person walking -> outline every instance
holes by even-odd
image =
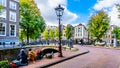
[[[81,42],[81,46],[83,46],[83,39],[81,39],[80,42]]]
[[[35,63],[35,55],[34,51],[31,50],[33,49],[29,49],[28,54],[29,60],[32,60],[33,63]]]

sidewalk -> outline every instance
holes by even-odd
[[[111,49],[120,50],[120,46],[115,47],[109,46],[100,46],[88,45],[84,45],[87,47],[91,47],[100,48]]]
[[[57,52],[55,55],[54,53],[54,58],[50,59],[43,58],[42,60],[38,60],[34,63],[32,63],[32,62],[27,65],[29,66],[23,66],[18,68],[34,68],[38,67],[39,68],[43,67],[47,65],[50,66],[48,65],[52,65],[56,63],[56,61],[59,62],[60,61],[61,63],[61,59],[63,61],[74,57],[79,55],[80,53],[80,55],[86,53],[84,52],[88,52],[89,51],[82,48],[79,46],[74,46],[80,50],[75,52],[71,51],[63,51],[63,56],[65,56],[61,58],[60,56],[59,58]]]

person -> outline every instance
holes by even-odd
[[[28,58],[27,60],[28,56],[25,52],[24,49],[21,54],[21,62],[23,65],[27,65],[28,63]]]
[[[35,63],[35,53],[31,50],[33,49],[29,49],[28,54],[29,60],[32,60],[33,63]]]
[[[14,60],[12,61],[18,65],[15,66],[23,66],[28,65],[28,63],[27,56],[28,58],[27,54],[26,54],[24,49],[21,49],[19,55],[18,55],[16,60]]]
[[[39,55],[40,55],[40,59],[42,59],[44,55],[44,53],[41,49]]]
[[[82,47],[83,45],[83,39],[80,40]]]
[[[40,59],[40,50],[38,49],[35,51],[36,55],[36,59]]]

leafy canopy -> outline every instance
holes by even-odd
[[[116,6],[118,10],[119,14],[118,15],[119,20],[120,18],[120,4],[116,4]]]
[[[112,33],[115,34],[116,34],[116,38],[119,39],[120,39],[120,27],[115,27]],[[118,10],[119,14],[118,15],[119,20],[120,18],[120,4],[116,4],[116,6]]]
[[[48,34],[49,36],[48,31],[46,28],[44,32],[43,31],[43,36],[44,40],[48,40]]]
[[[116,38],[119,39],[120,39],[120,27],[115,27],[113,31],[112,30],[112,34],[116,34]]]
[[[0,4],[0,11],[3,7],[2,4],[1,6]]]
[[[30,39],[35,39],[39,37],[40,33],[42,33],[43,32],[45,28],[45,24],[43,19],[40,14],[39,10],[37,6],[34,2],[34,0],[20,0],[20,27],[22,30],[22,32],[20,33],[25,34],[23,35],[27,37],[27,41],[28,41],[30,37]]]
[[[58,29],[58,27],[55,32],[55,35],[56,39],[59,39],[59,34],[60,33],[60,38],[62,38],[62,32],[58,32],[60,31]]]
[[[55,37],[55,31],[52,29],[50,29],[50,39],[53,41]]]
[[[65,35],[67,39],[70,39],[72,36],[72,25],[68,24],[65,31]]]
[[[105,34],[108,29],[109,25],[109,18],[107,14],[103,11],[100,11],[96,14],[92,15],[87,25],[88,26],[88,30],[89,34],[93,37],[93,39],[98,41],[101,40],[101,39]]]

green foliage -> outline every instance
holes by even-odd
[[[119,39],[120,39],[120,27],[115,27],[113,31],[112,30],[112,34],[116,34],[116,38]]]
[[[43,31],[43,36],[44,40],[48,40],[48,30],[46,28],[44,32]]]
[[[116,38],[119,39],[120,39],[120,27],[115,27],[112,33],[115,34],[116,34]],[[119,13],[118,17],[120,20],[120,4],[116,4],[116,8],[117,7]]]
[[[20,29],[19,32],[19,39],[22,43],[26,38],[26,37],[23,30]]]
[[[2,4],[1,6],[0,4],[0,11],[3,7]]]
[[[65,31],[65,35],[67,39],[70,39],[72,36],[72,25],[68,24]]]
[[[55,37],[55,32],[52,28],[50,31],[50,39],[53,41]]]
[[[109,25],[109,19],[107,14],[103,11],[99,11],[99,13],[91,16],[91,17],[87,25],[88,26],[88,30],[89,34],[93,37],[93,39],[98,41],[101,40],[101,39],[105,34],[108,29]]]
[[[9,61],[7,60],[3,60],[1,61],[0,62],[0,68],[12,68],[10,65]]]
[[[59,39],[59,32],[58,27],[55,32],[55,35],[56,39]],[[60,34],[60,38],[62,38],[62,31]]]
[[[118,10],[119,13],[118,18],[120,18],[120,4],[116,4],[116,6]]]
[[[39,9],[38,10],[36,3],[35,5],[34,0],[20,0],[20,27],[22,30],[22,32],[20,33],[24,34],[24,35],[27,39],[28,43],[29,41],[29,39],[33,39],[34,40],[39,37],[40,33],[42,33],[43,32],[45,28],[45,24],[43,19],[40,14]]]
[[[58,40],[59,36],[59,30],[57,28],[55,32],[55,36]]]

